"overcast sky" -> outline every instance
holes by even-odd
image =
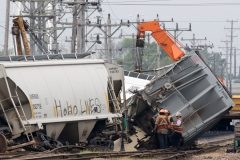
[[[175,23],[178,23],[179,28],[188,28],[190,22],[192,25],[192,32],[184,32],[178,37],[186,39],[191,38],[194,33],[196,37],[202,39],[207,37],[207,41],[202,41],[201,44],[210,43],[214,43],[214,48],[209,51],[220,52],[225,52],[218,47],[223,47],[226,45],[220,41],[223,40],[231,40],[225,35],[230,35],[230,31],[223,28],[225,27],[230,28],[230,23],[226,21],[229,20],[240,21],[240,0],[172,0],[109,0],[104,0],[102,4],[103,11],[102,14],[105,20],[107,18],[107,14],[111,13],[112,23],[119,23],[119,19],[134,21],[136,20],[136,15],[140,14],[140,18],[146,21],[155,19],[158,13],[160,20],[169,20],[174,19],[174,22],[168,23],[165,24],[166,28],[171,28],[175,27]],[[6,0],[1,0],[0,11],[1,14],[0,19],[0,25],[4,27],[5,26],[5,22]],[[239,44],[240,42],[240,30],[235,30],[234,35],[239,37],[234,38],[233,46],[240,48]],[[0,49],[4,48],[3,47],[4,41],[4,28],[0,27],[0,32],[2,36],[0,40]],[[124,34],[131,34],[135,32],[133,28],[123,27]],[[66,31],[66,33],[62,35],[61,41],[64,42],[65,36],[69,36],[70,31]],[[240,23],[235,21],[234,26],[236,28],[240,28]],[[10,48],[12,45],[12,39],[13,38],[9,37],[9,42]],[[92,16],[90,21],[96,21],[96,17]],[[183,44],[191,44],[184,40]],[[10,22],[10,26],[13,24]],[[13,11],[11,9],[11,14]]]

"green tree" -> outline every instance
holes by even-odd
[[[4,54],[4,49],[0,50],[0,56],[3,56]]]
[[[209,66],[216,75],[220,77],[224,78],[224,74],[226,67],[226,59],[221,57],[221,53],[214,52],[210,53],[209,53],[207,48],[205,47],[201,52],[202,55]]]
[[[120,44],[121,44],[122,51],[124,52],[124,58],[117,58],[117,60],[118,64],[123,65],[125,70],[133,70],[134,67],[133,62],[135,61],[136,47],[135,45],[136,41],[130,38],[125,38],[127,39],[123,39]],[[159,45],[155,42],[150,42],[152,43],[145,43],[145,46],[143,50],[142,59],[142,70],[147,70],[156,69],[158,64],[157,61],[158,57],[156,56],[159,56],[157,50],[157,45]],[[160,54],[161,52],[160,59],[160,67],[170,64],[173,62],[168,56],[162,48],[160,46]],[[133,52],[134,50],[134,54]]]

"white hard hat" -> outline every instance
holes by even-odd
[[[182,113],[178,112],[177,111],[176,116],[181,116],[181,114]]]

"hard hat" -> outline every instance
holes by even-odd
[[[164,113],[170,114],[168,113],[170,112],[166,109],[164,109]]]
[[[165,113],[165,109],[160,109],[159,113]]]
[[[182,113],[178,112],[177,111],[176,116],[181,116],[181,114]]]

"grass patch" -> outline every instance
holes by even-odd
[[[101,153],[103,152],[96,151],[86,150],[82,150],[84,151],[80,151],[79,154],[83,154],[96,153]]]

